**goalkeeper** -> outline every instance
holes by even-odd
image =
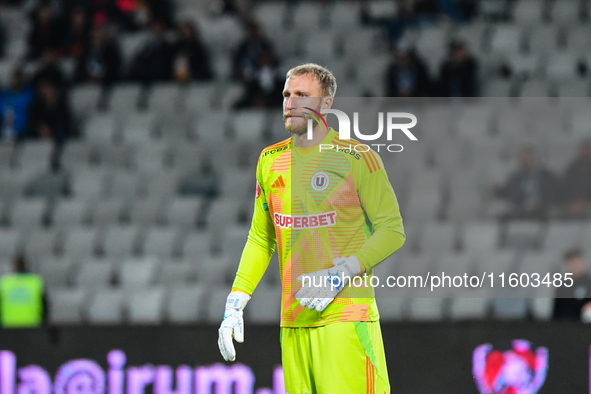
[[[329,70],[314,64],[304,64],[288,71],[284,88],[283,114],[285,126],[291,137],[263,150],[258,160],[254,216],[219,332],[218,344],[225,360],[234,361],[236,356],[233,339],[241,343],[244,339],[243,310],[263,275],[277,246],[282,284],[281,321],[281,347],[286,391],[291,394],[372,393],[390,393],[390,388],[376,302],[371,287],[355,286],[358,281],[348,281],[358,276],[373,276],[373,268],[402,246],[406,238],[397,200],[380,158],[374,151],[361,152],[367,148],[354,149],[359,142],[352,140],[340,140],[338,134],[326,126],[320,110],[331,108],[337,87],[336,80]],[[307,131],[308,119],[316,120],[310,140]],[[346,281],[333,280],[335,276]]]

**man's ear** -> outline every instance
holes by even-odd
[[[322,109],[330,109],[332,106],[333,102],[333,98],[329,97],[324,97],[323,100],[323,104]]]

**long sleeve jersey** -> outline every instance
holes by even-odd
[[[355,140],[340,140],[336,132],[330,129],[325,139],[311,152],[304,155],[294,146],[293,137],[264,149],[259,157],[256,176],[257,180],[254,213],[246,245],[242,255],[233,288],[252,295],[262,277],[277,246],[282,286],[281,327],[313,327],[339,321],[374,321],[380,318],[371,285],[358,286],[347,284],[330,305],[321,312],[301,307],[295,297],[302,284],[296,280],[299,275],[330,267],[335,257],[356,256],[365,269],[369,280],[374,268],[403,245],[406,237],[397,199],[379,155]]]

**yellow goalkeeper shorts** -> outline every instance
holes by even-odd
[[[337,322],[318,327],[281,328],[281,338],[282,360],[286,394],[342,394],[346,393],[363,394],[390,394],[390,388],[379,320],[373,322]]]

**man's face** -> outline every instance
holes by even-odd
[[[283,115],[285,126],[288,132],[298,135],[304,135],[307,131],[307,120],[313,118],[302,111],[310,112],[304,109],[304,107],[311,108],[319,112],[323,104],[323,97],[320,85],[316,78],[311,73],[289,78],[286,80],[283,92]]]

